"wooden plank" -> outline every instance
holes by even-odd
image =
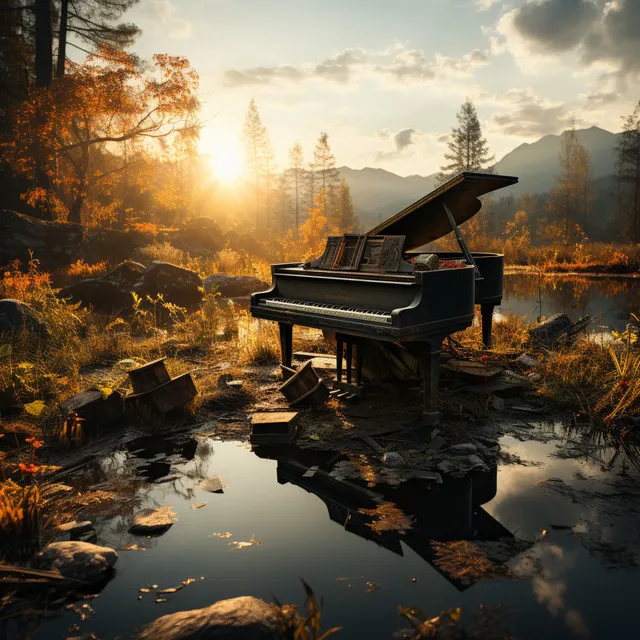
[[[298,351],[293,354],[294,358],[301,360],[307,360],[312,359],[317,357],[320,358],[328,358],[335,359],[335,354],[331,354],[311,352],[302,351]]]

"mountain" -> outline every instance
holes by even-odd
[[[356,214],[364,231],[399,211],[435,188],[436,174],[425,176],[416,175],[403,177],[382,169],[366,167],[360,170],[342,166],[339,170],[350,186]],[[560,171],[559,157],[561,144],[561,135],[547,135],[535,142],[521,144],[497,162],[494,169],[496,173],[518,176],[519,184],[501,190],[497,197],[527,193],[545,193],[554,187],[556,177]],[[580,142],[590,154],[594,179],[599,180],[614,173],[615,151],[618,135],[597,127],[576,131]]]
[[[416,175],[406,177],[402,177],[383,169],[366,167],[360,170],[342,166],[339,170],[341,178],[345,178],[350,188],[356,214],[363,230],[367,230],[379,222],[391,216],[431,191],[435,188],[435,174],[425,177]]]
[[[519,177],[519,183],[502,191],[506,195],[519,195],[523,193],[541,193],[549,191],[554,185],[556,177],[560,171],[559,155],[561,148],[561,135],[548,135],[533,143],[524,143],[505,155],[495,166],[495,172],[504,175],[514,175]],[[595,127],[576,131],[579,141],[589,154],[592,162],[592,173],[595,180],[614,173],[615,152],[618,136],[608,131]]]

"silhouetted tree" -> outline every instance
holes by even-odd
[[[620,134],[617,149],[618,208],[622,218],[626,220],[631,229],[633,241],[637,243],[640,239],[640,101],[631,114],[623,118],[623,128]]]
[[[262,123],[257,106],[253,98],[249,105],[243,128],[243,139],[245,147],[245,155],[247,168],[251,171],[254,179],[255,191],[255,205],[256,229],[260,228],[260,181],[264,174],[265,158],[271,156],[270,145],[267,131]]]
[[[304,161],[303,150],[300,144],[296,142],[289,151],[289,171],[294,192],[295,214],[295,230],[297,235],[300,222],[299,216],[301,193],[303,187],[304,171]]]
[[[353,231],[356,223],[353,203],[349,186],[345,179],[343,177],[340,181],[338,207],[340,215],[340,226],[342,230],[348,232]]]
[[[476,110],[471,100],[467,98],[461,107],[457,114],[458,127],[453,128],[448,143],[449,150],[445,155],[445,159],[449,161],[449,164],[442,166],[437,178],[438,183],[443,183],[463,171],[486,171],[490,163],[494,161],[494,156],[490,156],[488,144],[482,133]]]
[[[331,200],[335,200],[335,191],[339,181],[339,173],[335,166],[336,162],[328,141],[328,133],[322,132],[319,137],[314,152],[314,158],[312,166],[312,170],[318,180],[321,191],[324,195],[323,204],[323,213],[325,218],[329,219],[335,212],[335,207],[332,211]]]

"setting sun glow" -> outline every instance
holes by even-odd
[[[235,181],[239,176],[241,172],[243,164],[243,159],[242,154],[238,146],[232,143],[228,143],[223,145],[217,145],[214,153],[211,154],[211,163],[214,176],[223,183],[230,183]]]

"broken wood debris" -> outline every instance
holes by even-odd
[[[250,442],[257,444],[269,444],[288,443],[293,442],[296,438],[298,430],[298,421],[299,413],[295,411],[273,411],[271,412],[260,412],[254,413],[251,417],[251,427]]]
[[[329,396],[329,390],[311,365],[311,361],[308,361],[298,369],[279,387],[279,391],[283,394],[291,407],[296,407],[311,406],[317,408],[321,407],[325,402]]]

